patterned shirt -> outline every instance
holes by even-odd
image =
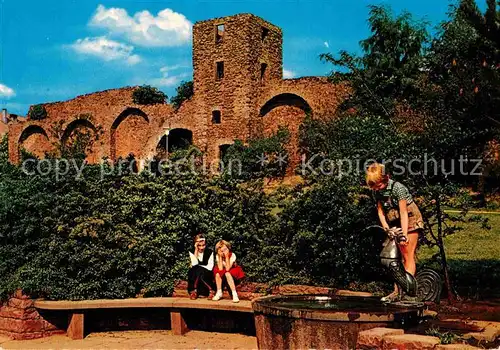
[[[390,197],[391,203],[394,208],[399,208],[399,200],[406,200],[407,204],[413,203],[413,199],[407,187],[400,183],[389,179],[388,185],[385,189],[378,191],[373,191],[374,195],[375,201],[381,201],[383,204],[387,202]]]

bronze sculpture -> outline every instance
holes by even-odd
[[[388,235],[380,255],[382,265],[387,268],[391,276],[398,287],[399,297],[395,303],[406,304],[414,302],[427,302],[425,301],[439,302],[442,286],[441,277],[435,270],[427,268],[419,270],[415,277],[405,270],[401,258],[401,254],[397,245],[406,239],[401,228],[394,227],[386,231],[381,226],[372,226],[383,230]]]

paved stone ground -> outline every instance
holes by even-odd
[[[58,335],[50,337],[32,340],[18,341],[10,340],[0,335],[0,349],[102,349],[217,349],[257,349],[257,342],[255,337],[237,334],[195,331],[191,331],[182,336],[175,336],[169,331],[122,331],[118,332],[105,332],[91,333],[82,340],[72,340],[64,335]]]

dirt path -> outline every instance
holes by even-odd
[[[255,337],[237,334],[195,331],[191,331],[182,336],[175,336],[169,331],[122,331],[120,332],[107,332],[91,333],[82,340],[72,340],[64,335],[59,335],[40,339],[21,341],[15,341],[4,338],[0,335],[0,349],[110,349],[257,349],[257,342]]]

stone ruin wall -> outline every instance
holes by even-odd
[[[19,148],[22,147],[40,157],[47,152],[53,152],[55,146],[60,140],[62,131],[69,133],[68,129],[89,128],[88,123],[81,122],[83,115],[98,131],[99,137],[92,147],[92,154],[88,157],[88,162],[98,162],[104,157],[112,158],[125,157],[133,153],[137,159],[151,159],[156,153],[156,148],[166,128],[173,129],[179,128],[191,130],[193,134],[193,144],[206,153],[210,161],[218,158],[219,146],[232,143],[236,139],[246,140],[250,137],[268,136],[277,130],[279,126],[286,126],[291,132],[290,150],[293,156],[293,164],[297,164],[298,155],[297,142],[298,129],[306,114],[303,110],[297,107],[284,105],[278,106],[264,116],[259,116],[258,107],[253,110],[252,117],[242,121],[234,120],[226,120],[222,113],[222,123],[215,125],[211,123],[211,111],[207,113],[200,113],[200,98],[196,96],[185,102],[177,112],[169,104],[144,106],[132,104],[132,88],[122,88],[80,96],[70,101],[45,104],[48,117],[41,121],[18,121],[10,124],[9,141],[9,156],[11,161],[15,162],[19,161]],[[270,88],[269,96],[287,91],[294,91],[307,97],[307,90],[312,90],[309,100],[314,116],[332,116],[342,97],[348,93],[346,88],[311,79],[295,79],[287,82],[284,87],[279,84]],[[120,115],[125,111],[132,111],[122,121]]]
[[[322,77],[310,77],[282,80],[282,34],[281,29],[249,13],[195,23],[193,30],[193,40],[194,96],[183,104],[176,112],[170,104],[144,105],[135,105],[132,100],[133,87],[114,89],[83,95],[67,101],[44,104],[49,117],[41,121],[19,120],[10,123],[9,136],[9,157],[12,162],[19,162],[19,149],[22,147],[39,156],[54,150],[54,146],[64,140],[70,140],[73,130],[86,130],[99,136],[86,160],[90,162],[98,162],[104,157],[115,159],[128,156],[131,152],[139,160],[151,159],[156,154],[156,148],[166,129],[186,129],[192,132],[192,143],[205,153],[208,162],[217,161],[220,155],[220,146],[233,143],[236,138],[247,142],[250,138],[270,135],[282,125],[288,127],[291,132],[290,150],[292,167],[299,162],[298,131],[308,109],[314,118],[333,117],[338,106],[348,95],[348,88],[344,84],[334,85]],[[224,61],[224,78],[217,80],[217,61]],[[224,35],[222,41],[216,41],[217,25],[224,24]],[[213,110],[221,111],[221,121],[218,125],[211,120]],[[263,64],[267,65],[263,75],[261,69]]]

